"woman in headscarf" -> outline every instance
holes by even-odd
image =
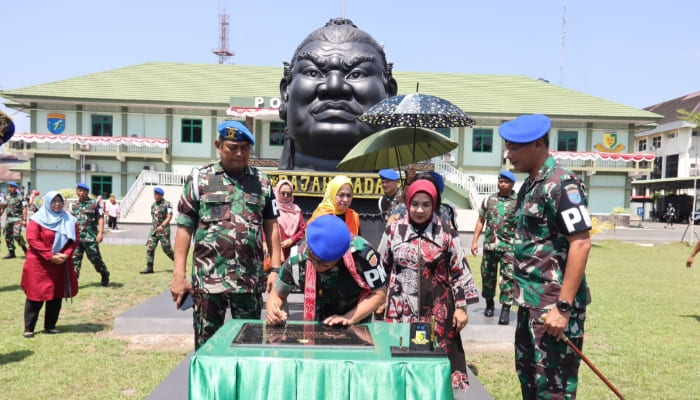
[[[435,317],[436,344],[446,352],[451,362],[453,389],[467,389],[468,383],[465,356],[459,332],[467,325],[467,305],[471,297],[473,302],[478,301],[478,294],[468,294],[466,290],[472,277],[456,231],[443,225],[435,210],[438,203],[438,194],[434,184],[426,179],[418,179],[407,188],[406,197],[407,214],[387,227],[379,245],[379,252],[382,258],[381,264],[391,268],[388,293],[384,319],[388,322],[431,322],[431,318]]]
[[[294,203],[293,186],[289,180],[281,179],[274,188],[274,193],[277,200],[280,216],[277,218],[280,229],[280,237],[283,256],[286,261],[290,254],[291,247],[295,245],[304,237],[306,226],[300,207]]]
[[[29,245],[22,273],[21,285],[25,292],[26,298],[24,315],[25,323],[24,338],[30,338],[34,336],[34,330],[42,305],[46,302],[44,325],[45,332],[51,334],[61,333],[56,329],[62,298],[71,298],[78,293],[78,285],[72,261],[72,254],[77,244],[78,230],[75,217],[64,211],[64,198],[56,191],[50,191],[44,197],[44,202],[37,212],[32,215],[26,229],[26,237]]]
[[[319,216],[329,214],[335,215],[344,220],[351,233],[351,234],[360,235],[360,225],[359,214],[350,208],[353,196],[353,187],[351,181],[348,177],[342,175],[338,175],[331,180],[328,184],[321,203],[317,207],[310,218],[307,222],[308,225]]]

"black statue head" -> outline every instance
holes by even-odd
[[[392,75],[392,64],[387,63],[383,49],[370,35],[356,27],[349,19],[331,19],[325,26],[309,34],[296,49],[289,64],[285,63],[284,76],[280,83],[281,100],[280,117],[286,122],[288,131],[293,139],[296,151],[295,162],[296,167],[309,168],[317,170],[334,170],[336,165],[357,142],[375,132],[374,128],[357,120],[358,116],[380,101],[397,93],[397,84]]]

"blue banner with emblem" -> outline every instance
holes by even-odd
[[[49,131],[54,134],[61,134],[65,129],[65,120],[66,118],[64,114],[48,114],[47,119],[47,126]]]

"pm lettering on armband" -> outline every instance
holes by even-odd
[[[574,207],[564,210],[560,213],[562,220],[568,233],[572,233],[581,231],[592,227],[590,217],[586,208],[583,204],[577,207]]]
[[[377,288],[383,285],[386,280],[386,273],[382,267],[378,267],[370,270],[364,271],[364,275],[366,280],[371,288]]]

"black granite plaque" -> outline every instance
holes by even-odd
[[[268,326],[263,322],[258,323],[245,323],[232,342],[231,346],[288,346],[311,347],[315,346],[326,347],[338,347],[346,349],[362,349],[373,348],[374,343],[368,327],[360,325],[355,325],[348,327],[333,327],[315,323],[289,324],[282,326]]]

